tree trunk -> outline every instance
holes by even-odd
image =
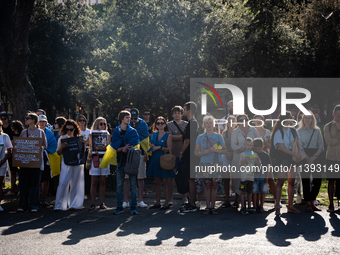
[[[27,62],[29,54],[28,43],[29,22],[33,11],[34,0],[24,0],[10,1],[0,0],[0,73],[4,89],[8,99],[12,106],[14,117],[16,119],[23,119],[27,111],[30,110],[35,111],[37,107],[34,90],[27,77]]]

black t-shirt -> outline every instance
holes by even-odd
[[[12,125],[8,125],[7,128],[3,127],[2,128],[4,133],[8,134],[11,140],[13,139],[14,132],[12,131],[11,126]]]
[[[188,123],[184,131],[183,140],[189,139],[190,141],[189,145],[182,155],[182,161],[189,162],[191,158],[194,158],[194,153],[196,140],[198,135],[198,123],[196,119],[194,118],[192,118]]]
[[[118,152],[117,155],[117,163],[126,163],[127,157],[127,153],[125,153],[121,151],[122,152]],[[124,130],[120,129],[120,134],[122,137],[123,139],[126,133],[126,130]],[[121,145],[120,146],[120,147],[124,147],[125,146],[123,141]]]
[[[153,123],[151,122],[149,122],[147,123],[149,135],[150,134],[154,133],[152,131],[152,127]]]
[[[258,153],[257,154],[259,157],[261,161],[261,165],[266,166],[268,166],[269,163],[271,165],[272,164],[271,161],[270,156],[267,154],[269,153],[267,153],[263,151],[264,152]]]

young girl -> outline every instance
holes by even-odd
[[[95,202],[97,185],[99,176],[99,182],[100,188],[99,186],[100,202],[100,209],[108,209],[104,203],[105,192],[106,184],[106,176],[110,174],[110,166],[103,168],[95,167],[92,160],[90,172],[91,180],[91,199],[92,203],[89,208],[89,212],[95,209]],[[109,132],[107,131],[107,127],[106,118],[98,117],[94,122],[92,126],[90,135],[89,136],[89,143],[92,148],[94,148],[94,145],[99,141],[94,141],[93,132],[98,133],[105,135],[108,138],[101,140],[101,145],[105,147],[111,143],[111,138]],[[94,156],[99,155],[101,162],[101,159],[105,153],[105,150],[98,151],[98,152],[92,149],[92,155]]]

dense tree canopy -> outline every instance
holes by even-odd
[[[35,2],[29,33],[29,45],[31,53],[28,62],[28,76],[35,90],[36,98],[40,105],[50,113],[55,109],[61,112],[75,109],[75,105],[80,105],[88,113],[92,113],[93,109],[103,114],[116,115],[123,105],[130,105],[141,109],[148,108],[156,115],[162,115],[169,117],[171,108],[175,105],[181,105],[190,99],[189,90],[190,78],[259,77],[339,77],[339,7],[336,1],[324,0],[307,2],[301,1],[254,0],[250,1],[232,0],[225,1],[215,0],[178,1],[146,0],[123,1],[119,0],[106,0],[100,5],[89,6],[78,4],[74,1],[67,1],[63,4],[58,4],[54,1],[40,0]],[[338,90],[326,97],[323,89],[313,85],[309,89],[321,96],[310,102],[321,109],[325,107],[330,111],[339,96]],[[263,104],[262,100],[258,100],[257,104]]]

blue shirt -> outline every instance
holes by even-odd
[[[204,134],[202,134],[197,137],[196,144],[199,144],[201,147],[201,152],[204,152],[204,150],[209,149],[215,145],[215,144],[220,145],[224,144],[224,141],[222,135],[220,134],[215,133],[211,135],[207,135],[205,132]],[[215,153],[210,153],[202,156],[200,162],[203,163],[214,163],[221,162],[222,158],[221,154]]]

